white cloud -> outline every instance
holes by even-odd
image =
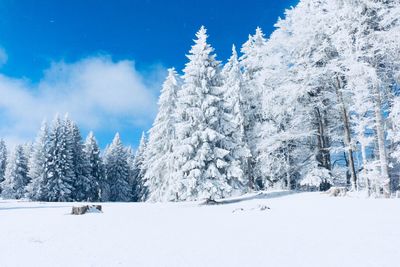
[[[156,102],[160,81],[146,82],[146,77],[160,77],[160,73],[165,73],[164,69],[159,66],[154,67],[149,73],[142,74],[134,67],[134,62],[126,60],[115,62],[109,57],[103,56],[88,58],[72,64],[61,62],[53,63],[49,69],[45,71],[43,79],[37,84],[32,84],[22,79],[14,79],[0,74],[0,136],[4,137],[13,143],[18,141],[32,139],[44,117],[51,120],[56,113],[68,113],[81,127],[100,131],[112,127],[117,127],[124,123],[129,123],[134,127],[150,125],[156,111]]]

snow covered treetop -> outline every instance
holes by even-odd
[[[236,47],[233,43],[232,48],[232,54],[229,60],[231,62],[236,62],[234,63],[238,62],[238,57],[236,49]]]
[[[175,86],[178,85],[177,76],[177,70],[176,72],[175,68],[169,68],[168,70],[168,74],[166,79],[163,85],[163,89],[164,88],[167,86],[171,85]]]
[[[213,52],[215,50],[207,43],[207,39],[208,37],[206,28],[203,26],[201,26],[201,27],[197,33],[196,34],[197,39],[194,40],[195,44],[196,45],[193,45],[191,51],[190,49],[190,53],[194,55],[199,54],[204,51],[207,54],[209,54]],[[190,58],[192,57],[188,56],[189,59],[192,59]]]
[[[203,42],[205,43],[208,37],[207,32],[207,30],[204,25],[202,25],[199,30],[196,34],[197,39],[198,37],[199,42]]]
[[[113,146],[117,146],[121,145],[120,135],[118,131],[115,135],[115,136],[111,145]]]
[[[186,65],[185,69],[182,71],[185,73],[184,77],[189,73],[196,73],[203,70],[203,68],[210,68],[208,67],[214,68],[219,66],[219,62],[215,60],[216,54],[213,54],[214,50],[207,42],[208,37],[206,28],[202,25],[200,29],[196,34],[197,39],[194,40],[194,44],[191,48],[187,57],[189,61]]]

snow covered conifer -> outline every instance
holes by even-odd
[[[95,137],[94,136],[93,132],[90,132],[87,137],[84,146],[84,153],[86,158],[88,162],[88,173],[91,178],[91,183],[90,190],[88,195],[92,201],[98,201],[102,199],[102,195],[103,191],[102,189],[106,187],[105,182],[106,184],[103,161],[102,162],[101,153]]]
[[[175,137],[176,107],[176,100],[178,91],[180,87],[179,78],[174,68],[168,70],[168,75],[163,85],[158,103],[159,107],[158,113],[152,127],[149,132],[149,140],[145,152],[143,165],[146,166],[145,180],[149,189],[149,198],[153,201],[160,201],[164,200],[164,193],[168,184],[172,178],[171,175],[173,171],[173,159],[172,148]]]
[[[145,180],[146,167],[145,162],[145,155],[147,147],[146,137],[144,132],[143,131],[141,138],[139,146],[135,154],[133,165],[134,174],[135,180],[135,187],[133,199],[135,201],[144,201],[147,199],[148,195],[148,191],[147,184]],[[151,164],[150,161],[149,164]]]
[[[0,183],[4,180],[6,168],[7,160],[7,148],[5,143],[3,139],[0,139]]]
[[[53,122],[51,131],[49,137],[48,152],[46,156],[47,183],[43,191],[44,199],[48,201],[73,201],[73,194],[75,179],[72,145],[73,145],[70,133],[66,123],[57,115]]]
[[[255,164],[255,160],[257,156],[257,139],[260,137],[257,128],[261,123],[263,119],[262,104],[261,102],[264,82],[264,78],[262,74],[263,67],[266,59],[265,49],[267,42],[261,29],[258,26],[254,35],[249,35],[248,41],[244,43],[241,49],[242,55],[240,58],[240,64],[243,69],[243,92],[242,96],[244,121],[244,126],[246,137],[252,156],[250,159],[250,166],[247,173],[253,188],[255,187],[255,181],[259,175]]]
[[[240,57],[240,62],[246,74],[248,79],[254,78],[260,70],[262,70],[264,64],[264,60],[266,57],[265,51],[265,47],[267,43],[265,36],[261,28],[257,27],[254,35],[249,35],[248,40],[242,45],[241,51],[243,54],[241,58]]]
[[[134,151],[130,145],[126,150],[127,156],[127,162],[129,170],[129,187],[131,191],[131,197],[132,201],[137,201],[136,196],[137,188],[138,184],[137,186],[135,163],[135,155]]]
[[[30,158],[33,152],[33,142],[30,141],[25,143],[24,142],[23,147],[25,156],[28,160]]]
[[[111,144],[108,148],[105,155],[105,169],[106,177],[109,188],[109,195],[107,200],[112,201],[124,201],[126,202],[131,200],[131,191],[129,185],[129,168],[127,160],[127,154],[126,150],[123,146],[118,133],[117,133],[114,138],[113,142]]]
[[[19,144],[15,149],[15,150],[7,165],[5,179],[1,184],[2,190],[2,195],[4,198],[19,199],[25,196],[25,192],[26,186],[29,180],[27,174],[28,171],[27,160],[25,156],[23,147]]]
[[[74,180],[74,184],[73,197],[75,201],[92,201],[97,198],[96,187],[96,183],[90,175],[89,168],[89,163],[87,158],[84,153],[84,148],[80,131],[76,124],[70,119],[66,116],[65,122],[69,137],[71,140],[71,146],[70,148],[72,155],[73,170],[75,174]]]
[[[230,152],[228,156],[229,160],[229,166],[227,169],[227,178],[232,187],[243,192],[243,190],[253,186],[249,184],[249,162],[251,155],[246,139],[244,126],[243,103],[243,81],[239,63],[235,46],[232,46],[232,55],[223,68],[222,73],[224,82],[223,86],[224,112],[221,121],[222,131],[226,137],[223,141],[223,147]]]
[[[33,146],[33,150],[29,159],[28,162],[29,169],[28,176],[30,178],[30,182],[27,187],[27,197],[33,200],[43,200],[43,190],[46,185],[47,181],[47,169],[46,164],[49,140],[49,131],[48,126],[46,121],[43,121],[39,132]]]
[[[225,137],[221,130],[220,120],[223,109],[221,94],[220,62],[215,59],[216,55],[213,53],[213,49],[207,42],[206,29],[202,26],[196,35],[195,43],[192,47],[188,56],[189,62],[185,65],[182,89],[178,92],[177,108],[178,114],[176,132],[176,146],[174,146],[174,156],[176,164],[175,183],[169,187],[169,200],[192,200],[204,198],[221,198],[231,195],[231,187],[228,183],[226,175],[228,164],[225,159],[230,152],[222,148],[222,141]]]

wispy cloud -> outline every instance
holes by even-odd
[[[0,136],[5,137],[9,142],[14,143],[33,138],[43,118],[51,119],[57,113],[67,113],[78,122],[81,127],[100,131],[112,127],[117,127],[122,123],[130,123],[132,127],[136,127],[150,124],[156,111],[156,101],[161,77],[165,72],[164,68],[157,66],[144,73],[139,72],[136,68],[133,61],[125,60],[115,62],[109,56],[101,56],[87,58],[74,63],[56,62],[52,64],[49,69],[45,71],[43,79],[37,84],[32,84],[28,81],[21,79],[14,79],[0,74]]]

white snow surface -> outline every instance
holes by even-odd
[[[0,267],[23,266],[180,266],[297,266],[311,267],[332,266],[339,267],[398,266],[398,255],[400,247],[400,216],[399,209],[400,199],[333,198],[321,193],[295,193],[282,191],[250,195],[232,200],[229,204],[210,206],[201,205],[197,202],[185,203],[103,203],[103,213],[92,213],[84,215],[69,215],[72,206],[83,203],[47,203],[0,200]]]

